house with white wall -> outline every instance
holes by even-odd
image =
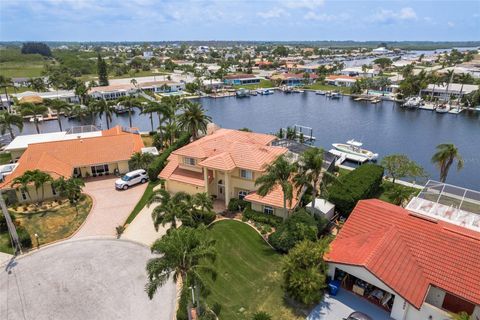
[[[376,199],[359,201],[324,257],[328,264],[328,273],[331,279],[339,281],[342,290],[349,290],[365,298],[390,313],[390,317],[396,320],[439,320],[450,319],[452,313],[466,312],[473,319],[480,320],[480,232],[470,225],[480,222],[480,215],[468,216],[468,227],[449,220],[444,217],[460,215],[471,206],[455,209],[451,206],[428,200],[434,198],[424,197],[421,202],[414,198],[419,207],[412,207],[408,210]]]

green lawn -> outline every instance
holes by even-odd
[[[331,91],[338,91],[342,93],[349,94],[350,92],[350,88],[344,87],[334,86],[330,85],[326,85],[319,83],[313,83],[313,84],[305,86],[306,89],[318,90]]]
[[[44,67],[44,61],[26,61],[24,62],[11,61],[7,62],[0,62],[0,75],[10,78],[25,77],[31,78],[32,77],[37,77],[41,76],[41,73]]]
[[[266,88],[270,88],[275,87],[274,83],[271,81],[262,79],[259,84],[240,85],[235,85],[234,88],[240,88],[251,89]]]
[[[151,196],[153,193],[153,189],[162,181],[158,180],[154,182],[149,182],[149,183],[143,195],[139,201],[136,205],[124,224],[128,224],[131,223],[138,214],[143,208],[146,204],[148,200]]]
[[[7,164],[9,164],[11,160],[11,154],[8,152],[4,152],[6,153],[0,153],[0,165]]]
[[[8,232],[4,232],[6,233],[0,233],[0,252],[11,254],[13,254],[13,250],[11,246],[11,242],[10,239]]]
[[[251,319],[253,314],[258,311],[265,311],[272,315],[272,319],[300,319],[305,317],[296,316],[293,311],[284,304],[283,297],[281,269],[281,262],[282,256],[269,247],[263,240],[258,233],[249,226],[241,222],[231,220],[214,223],[210,230],[211,236],[216,240],[217,258],[215,264],[215,268],[218,274],[215,281],[208,279],[207,284],[210,293],[207,298],[207,302],[210,307],[217,303],[221,305],[220,319]],[[240,313],[241,308],[246,310]]]

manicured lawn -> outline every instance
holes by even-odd
[[[0,153],[0,165],[6,164],[10,163],[11,159],[11,154],[8,152],[4,152],[6,153]]]
[[[37,77],[41,76],[41,73],[44,67],[44,61],[26,61],[24,62],[10,61],[8,62],[4,62],[0,63],[0,75],[10,78],[25,77]]]
[[[151,147],[153,144],[153,137],[151,136],[146,136],[142,135],[141,137],[143,142],[146,148],[147,147]]]
[[[271,81],[262,79],[259,84],[240,85],[236,85],[233,87],[238,88],[252,89],[265,88],[270,88],[275,87],[274,83]]]
[[[126,224],[128,224],[132,222],[136,216],[143,208],[146,204],[148,200],[151,196],[153,194],[153,190],[161,181],[159,180],[154,182],[149,182],[149,183],[142,197],[134,208],[133,210],[127,219],[125,223]]]
[[[13,254],[13,250],[11,246],[10,238],[8,232],[4,232],[6,233],[0,233],[0,252],[8,253],[9,254]]]
[[[310,85],[308,85],[305,87],[306,89],[319,90],[323,90],[327,91],[329,90],[334,91],[338,91],[342,93],[346,93],[346,94],[350,93],[350,89],[346,87],[334,86],[330,85],[326,85],[319,83],[314,83]]]
[[[89,196],[85,196],[82,201],[78,204],[78,214],[75,208],[70,205],[67,200],[63,200],[62,204],[51,209],[45,209],[39,208],[37,212],[29,212],[25,213],[17,212],[12,212],[15,216],[16,221],[20,223],[27,230],[31,237],[33,245],[36,246],[34,234],[38,234],[40,243],[42,245],[54,241],[66,238],[72,235],[81,225],[88,215],[92,206],[92,200]],[[19,205],[18,210],[22,207]]]
[[[217,272],[217,277],[215,281],[207,277],[207,286],[211,293],[207,296],[207,302],[210,307],[217,303],[221,305],[220,319],[251,319],[253,314],[258,311],[265,311],[272,315],[272,319],[303,319],[304,317],[296,316],[293,310],[284,304],[283,297],[281,267],[282,256],[269,247],[263,240],[258,233],[249,226],[238,221],[228,220],[214,223],[210,229],[211,235],[216,241],[217,257],[215,264],[215,268]],[[245,309],[242,313],[241,308]]]

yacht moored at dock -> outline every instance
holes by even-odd
[[[315,93],[317,95],[326,95],[326,91],[320,90],[316,90]]]
[[[358,157],[362,157],[366,159],[367,160],[374,161],[378,159],[378,154],[368,150],[364,149],[362,149],[363,143],[360,142],[353,139],[349,140],[348,140],[346,144],[336,143],[332,144],[333,147],[337,150],[348,154],[352,154]],[[356,158],[355,161],[357,161]]]
[[[330,94],[330,98],[333,99],[339,99],[341,96],[342,95],[338,92],[331,92]]]
[[[435,110],[438,113],[448,113],[450,110],[450,106],[447,104],[441,104],[443,105],[438,105]]]
[[[270,89],[263,89],[262,91],[261,89],[259,93],[263,95],[269,95],[274,94],[274,90]]]
[[[416,96],[408,98],[406,102],[400,106],[410,108],[417,108],[421,105],[423,104],[423,100],[421,97]]]

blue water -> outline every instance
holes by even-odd
[[[335,101],[311,92],[302,94],[285,94],[278,92],[273,95],[242,98],[202,99],[201,102],[215,122],[223,127],[236,129],[246,127],[258,132],[271,133],[277,132],[280,127],[292,126],[296,124],[312,127],[316,140],[315,144],[329,150],[332,143],[341,142],[354,138],[363,142],[365,148],[380,154],[380,157],[395,153],[404,153],[424,167],[432,179],[438,179],[438,171],[430,161],[432,155],[435,151],[435,146],[441,143],[454,143],[459,149],[465,161],[464,169],[458,172],[453,166],[446,182],[461,186],[480,190],[480,112],[456,115],[442,114],[424,110],[404,110],[392,102],[385,101],[375,105],[364,102],[356,102],[346,96]]]
[[[270,133],[277,132],[280,127],[292,126],[296,124],[312,127],[314,135],[317,139],[315,144],[329,150],[332,143],[343,142],[353,138],[363,142],[365,148],[380,154],[380,157],[394,153],[404,153],[424,167],[432,179],[438,179],[438,170],[431,164],[430,159],[435,150],[435,146],[441,143],[454,143],[459,149],[465,161],[464,169],[458,172],[452,165],[447,182],[461,186],[480,190],[480,112],[463,113],[459,115],[443,114],[422,110],[404,110],[392,102],[385,101],[375,105],[364,102],[357,102],[347,97],[334,100],[309,92],[301,94],[284,94],[277,91],[274,95],[249,97],[240,99],[234,97],[217,99],[204,98],[200,100],[214,122],[223,127],[236,129],[247,127],[257,132]],[[133,125],[144,131],[150,131],[150,122],[149,117],[135,112]],[[57,121],[47,121],[40,125],[42,132],[58,131]],[[121,115],[113,118],[113,123],[128,127],[128,115]],[[26,123],[22,134],[35,133],[34,124]],[[80,123],[62,119],[64,130]],[[105,119],[97,120],[97,127],[106,128]],[[154,127],[158,126],[157,117],[153,116]]]

